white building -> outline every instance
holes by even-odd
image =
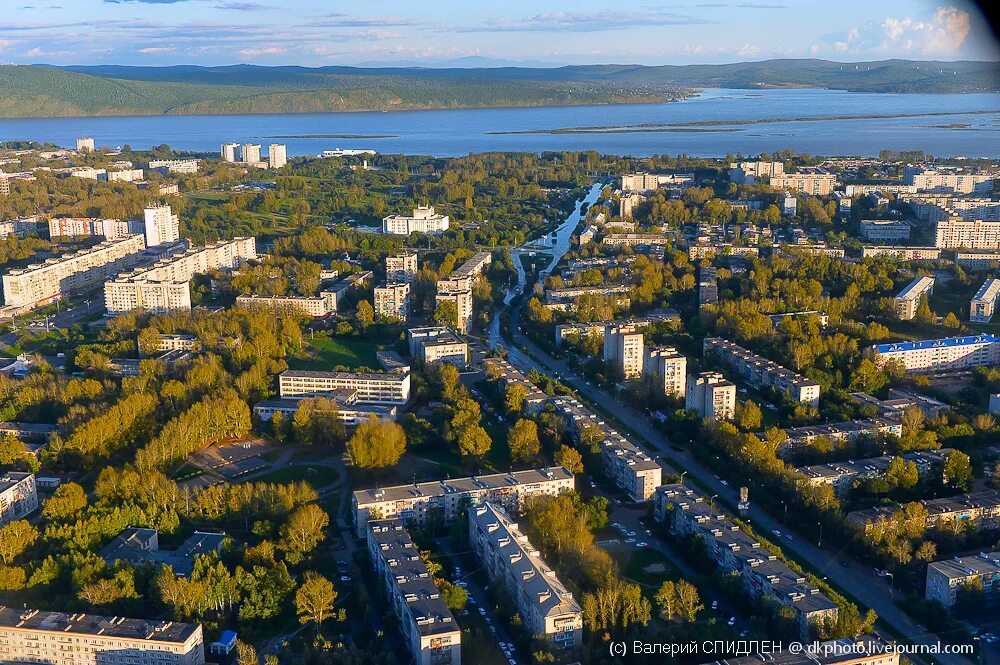
[[[816,196],[829,195],[836,185],[836,175],[825,173],[796,173],[770,177],[770,186],[775,189],[789,189]]]
[[[275,169],[283,167],[287,164],[286,146],[283,144],[275,144],[271,143],[268,148],[268,163],[270,168]]]
[[[162,173],[192,174],[198,172],[199,165],[199,161],[195,159],[190,159],[182,160],[153,160],[149,162],[149,166],[150,170],[156,170]]]
[[[437,214],[432,206],[419,206],[413,210],[412,216],[396,215],[387,216],[383,220],[383,233],[407,236],[414,232],[419,232],[427,234],[435,234],[445,232],[449,227],[449,219],[447,215]]]
[[[715,372],[703,372],[696,375],[692,375],[687,378],[685,409],[695,411],[703,418],[717,420],[726,420],[731,419],[735,416],[736,393],[736,386],[731,382],[727,381],[721,373]]]
[[[93,152],[95,149],[95,140],[91,137],[81,137],[76,139],[76,152]]]
[[[662,386],[664,396],[685,397],[686,391],[686,376],[687,362],[686,357],[678,352],[674,347],[662,347],[646,350],[642,374],[655,376],[658,385]]]
[[[995,304],[1000,294],[1000,279],[992,278],[985,281],[973,298],[970,303],[970,322],[981,323],[989,323],[994,313]]]
[[[469,537],[472,548],[495,587],[504,589],[516,606],[524,627],[531,636],[543,636],[554,649],[571,649],[579,646],[582,641],[583,624],[581,607],[514,521],[500,508],[489,502],[468,508],[469,522]]]
[[[729,175],[732,182],[739,184],[753,184],[762,178],[770,178],[776,176],[780,176],[784,174],[784,164],[781,162],[767,161],[750,162],[729,163]]]
[[[133,233],[141,232],[140,224],[136,222],[108,219],[72,218],[58,218],[49,220],[49,238],[65,237],[100,236],[110,240],[122,238]]]
[[[991,250],[1000,249],[1000,221],[990,221],[978,220],[966,221],[959,219],[951,219],[935,222],[935,246],[944,249],[968,249]]]
[[[39,505],[34,474],[10,471],[0,474],[0,526],[22,519],[38,509]]]
[[[252,144],[248,143],[241,146],[240,155],[240,161],[244,163],[256,164],[261,161],[260,146],[259,144]]]
[[[255,309],[268,309],[278,311],[289,309],[298,311],[313,317],[324,317],[336,311],[335,297],[329,294],[316,296],[260,296],[252,295],[238,296],[236,300],[236,306]]]
[[[966,584],[975,583],[982,588],[985,600],[992,601],[1000,592],[1000,550],[933,562],[927,565],[925,587],[925,597],[929,600],[934,600],[949,608],[956,604],[959,588]]]
[[[721,361],[735,371],[752,387],[759,389],[773,388],[779,392],[785,392],[795,401],[806,403],[812,406],[817,406],[820,398],[820,384],[787,369],[768,359],[753,353],[738,345],[720,338],[706,338],[703,344],[704,354],[715,353]]]
[[[901,362],[907,373],[925,373],[968,370],[980,366],[993,366],[1000,365],[1000,338],[985,334],[976,336],[969,336],[875,345],[870,348],[874,355],[876,367],[883,368],[888,361],[896,361]]]
[[[179,239],[179,219],[178,215],[173,214],[169,206],[155,206],[144,209],[144,231],[147,247],[174,242]]]
[[[303,370],[286,370],[279,375],[279,393],[280,397],[315,396],[336,391],[349,390],[357,392],[357,403],[362,404],[404,405],[410,396],[410,373],[334,372]]]
[[[924,276],[916,278],[907,285],[894,299],[894,307],[897,317],[901,320],[910,320],[914,318],[922,297],[932,295],[935,281],[933,277]]]
[[[416,251],[405,251],[394,255],[387,255],[385,259],[386,278],[388,281],[401,282],[412,282],[418,271],[418,260]]]
[[[797,201],[796,197],[790,194],[784,194],[778,197],[782,214],[788,216],[795,216],[797,213]]]
[[[104,241],[91,248],[47,259],[44,263],[30,265],[24,268],[9,270],[2,276],[5,307],[29,307],[46,304],[66,295],[98,284],[111,276],[138,264],[145,248],[144,238],[139,235],[131,235],[120,239]]]
[[[410,284],[406,282],[389,282],[374,288],[374,313],[379,320],[396,320],[404,322],[409,318],[410,290]]]
[[[427,366],[442,362],[446,362],[463,369],[467,366],[469,354],[467,342],[447,327],[410,328],[407,332],[410,354]]]
[[[883,220],[862,220],[860,226],[860,234],[862,239],[874,242],[889,242],[909,239],[911,230],[910,225],[903,221]]]
[[[136,182],[144,180],[144,173],[142,169],[123,169],[115,171],[107,171],[103,176],[99,176],[99,180],[104,180],[110,182]]]
[[[607,329],[604,338],[604,352],[603,356],[605,363],[614,368],[620,376],[627,380],[639,377],[643,373],[644,345],[643,333],[629,326],[612,326]]]
[[[238,152],[240,147],[239,144],[233,143],[226,143],[221,145],[220,152],[221,158],[223,161],[232,163],[237,161]]]
[[[965,173],[952,170],[935,170],[917,165],[907,165],[904,169],[904,183],[915,186],[918,191],[941,190],[967,194],[972,192],[985,193],[992,191],[992,181],[1000,176],[998,173]]]

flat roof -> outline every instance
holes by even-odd
[[[553,466],[545,468],[461,478],[422,482],[380,488],[376,487],[353,492],[355,505],[359,507],[381,502],[403,500],[421,497],[436,497],[454,493],[471,492],[542,483],[560,480],[572,480],[574,475],[563,466]]]
[[[972,299],[974,302],[978,300],[991,302],[996,301],[997,297],[1000,296],[1000,279],[992,278],[986,280]]]
[[[928,569],[932,569],[950,579],[962,579],[975,575],[1000,575],[1000,550],[991,552],[984,552],[979,554],[932,562],[928,565]]]
[[[339,379],[349,379],[365,381],[381,381],[399,383],[409,378],[409,374],[405,373],[401,374],[397,372],[387,373],[363,372],[335,372],[311,370],[285,370],[278,377],[307,378],[328,379],[332,380]]]
[[[64,633],[114,639],[142,640],[183,644],[199,629],[201,625],[175,622],[118,617],[112,618],[81,613],[73,614],[40,610],[28,610],[4,606],[0,606],[0,626],[19,629],[23,631],[38,631]]]
[[[1000,338],[990,334],[983,334],[974,336],[961,336],[946,338],[874,345],[872,349],[881,354],[906,351],[925,350],[936,348],[948,348],[961,346],[1000,343]]]
[[[920,297],[924,292],[933,287],[935,281],[933,277],[924,276],[916,278],[907,285],[904,289],[900,291],[896,298],[900,300],[914,300]]]
[[[16,485],[22,482],[27,478],[32,477],[32,473],[8,471],[0,474],[0,494],[10,489]]]

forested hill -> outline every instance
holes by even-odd
[[[685,66],[590,65],[549,68],[444,68],[266,67],[247,65],[220,67],[179,66],[167,67],[83,66],[58,68],[45,66],[0,66],[0,117],[25,117],[128,114],[170,114],[283,113],[483,107],[494,107],[657,102],[683,97],[689,89],[703,87],[755,89],[774,87],[807,87],[895,93],[934,92],[994,92],[1000,90],[1000,69],[995,62],[921,62],[901,60],[849,63],[809,59]]]

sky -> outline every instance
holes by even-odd
[[[517,63],[529,66],[608,63],[663,64],[717,63],[778,58],[823,58],[842,62],[899,58],[923,60],[1000,60],[1000,51],[984,17],[966,0],[778,0],[732,1],[580,0],[553,3],[545,0],[508,0],[499,3],[480,0],[383,0],[379,2],[345,0],[0,0],[0,64],[223,65],[241,63],[308,66],[390,64],[432,66],[447,64],[503,65]]]

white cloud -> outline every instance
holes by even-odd
[[[922,19],[910,16],[884,18],[881,22],[873,21],[840,34],[827,36],[828,44],[837,53],[886,55],[884,54],[916,53],[928,56],[945,56],[957,53],[965,43],[971,31],[971,17],[969,13],[954,6],[939,6],[927,17]]]
[[[287,53],[288,49],[284,47],[271,46],[271,47],[255,48],[240,50],[237,55],[247,57],[272,56]]]

